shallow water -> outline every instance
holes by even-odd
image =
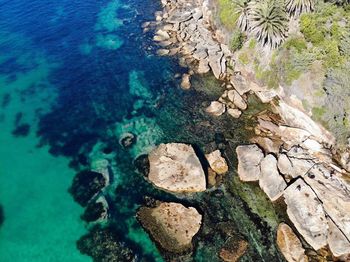
[[[234,147],[247,139],[246,125],[250,125],[249,113],[239,121],[224,117],[216,119],[205,114],[204,109],[210,99],[216,99],[220,92],[220,84],[211,77],[194,79],[194,89],[186,92],[179,89],[179,79],[173,76],[186,70],[177,65],[176,60],[156,56],[151,34],[142,34],[141,23],[153,19],[153,12],[160,8],[158,1],[119,0],[87,1],[0,1],[1,10],[0,23],[0,153],[0,203],[3,207],[4,221],[0,229],[0,261],[91,261],[90,257],[80,254],[75,242],[91,228],[80,219],[83,210],[67,192],[76,171],[93,167],[100,159],[108,159],[112,165],[113,177],[105,193],[110,204],[111,222],[121,241],[125,242],[142,261],[163,261],[155,245],[139,225],[135,217],[136,210],[145,202],[144,196],[162,200],[184,201],[154,188],[139,174],[135,172],[133,161],[136,156],[146,153],[161,142],[187,142],[204,152],[222,147],[233,169],[235,165]],[[195,206],[205,214],[204,226],[197,238],[195,261],[207,261],[208,254],[215,254],[226,239],[216,233],[215,225],[229,221],[233,223],[232,228],[251,242],[246,261],[280,261],[273,242],[275,226],[279,218],[264,195],[251,199],[249,194],[260,194],[256,186],[240,184],[232,171],[219,189],[196,195],[185,202]],[[117,142],[124,132],[133,132],[137,137],[137,143],[126,151]],[[218,261],[218,256],[214,255],[209,261]],[[265,220],[260,220],[259,216],[265,216]]]

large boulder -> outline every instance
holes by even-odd
[[[159,205],[153,208],[147,207],[141,207],[137,214],[139,220],[142,225],[150,234],[155,241],[166,251],[174,253],[180,253],[192,248],[192,238],[199,230],[201,225],[202,217],[195,208],[191,207],[188,208],[178,203],[160,203]]]
[[[260,176],[260,164],[262,160],[264,157],[264,155],[261,149],[256,145],[244,145],[242,146],[238,146],[236,149],[237,156],[238,160],[238,174],[241,180],[244,181],[255,181],[259,180]]]
[[[318,250],[327,245],[327,239],[328,225],[325,213],[322,204],[317,197],[311,188],[300,178],[297,180],[284,191],[284,196],[287,207],[287,213],[290,219],[298,231],[311,246],[316,250]]]
[[[284,223],[280,223],[278,227],[277,232],[277,244],[280,250],[288,262],[307,262],[308,260],[307,256],[305,255],[305,251],[299,239],[288,225]]]
[[[220,150],[216,150],[208,154],[205,155],[207,159],[209,164],[213,171],[214,171],[218,174],[226,174],[224,173],[228,172],[228,166],[226,162],[225,158],[222,157]]]
[[[350,261],[350,244],[349,239],[346,238],[344,234],[340,230],[336,224],[330,219],[328,217],[328,222],[329,230],[327,238],[328,244],[331,251],[334,256],[337,257],[341,258],[341,261]]]
[[[305,175],[315,163],[312,160],[306,159],[301,158],[301,159],[293,157],[288,157],[288,155],[283,153],[279,155],[278,160],[278,168],[281,173],[287,178],[290,179]]]
[[[161,144],[149,154],[149,159],[150,169],[148,177],[151,182],[158,187],[175,193],[196,192],[204,191],[206,188],[206,182],[205,175],[200,162],[193,149],[192,146],[180,143],[171,143],[167,144]]]
[[[271,154],[268,154],[261,162],[260,168],[261,170],[261,174],[259,180],[259,185],[267,195],[271,201],[275,201],[276,200],[282,195],[284,190],[287,186],[287,185],[283,178],[279,173],[277,167],[277,161],[275,157]]]

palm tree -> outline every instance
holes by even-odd
[[[309,12],[313,11],[314,7],[314,0],[287,0],[286,3],[286,8],[288,13],[292,16],[298,16],[303,13],[305,12]]]
[[[288,27],[288,23],[287,14],[282,3],[278,1],[272,0],[263,1],[254,3],[253,2],[251,10],[249,14],[249,24],[251,32],[263,46],[267,45],[272,48],[278,47],[285,39],[287,35]]]
[[[237,22],[238,27],[244,32],[248,31],[249,27],[249,14],[251,7],[250,3],[249,5],[249,0],[236,0],[234,1],[235,9],[235,13],[239,15]]]

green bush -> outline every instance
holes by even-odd
[[[239,16],[240,15],[236,12],[236,8],[234,2],[231,0],[218,0],[219,20],[220,18],[221,23],[228,29],[231,30],[235,29],[237,20]]]
[[[324,36],[322,32],[318,26],[316,25],[316,21],[314,15],[312,14],[305,14],[301,16],[300,21],[300,29],[301,31],[304,35],[306,40],[314,44],[318,44],[322,42],[324,40]]]
[[[236,51],[242,48],[243,44],[245,40],[245,37],[243,33],[239,31],[234,31],[231,38],[230,42],[230,46],[232,51]]]

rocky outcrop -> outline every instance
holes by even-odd
[[[197,192],[204,191],[206,188],[206,182],[205,175],[200,162],[193,149],[192,146],[179,143],[171,143],[167,144],[161,144],[150,153],[148,159],[149,157],[150,170],[147,178],[155,185],[160,188],[176,193]]]
[[[239,176],[242,181],[255,181],[259,180],[260,176],[260,164],[262,160],[264,157],[264,155],[262,151],[258,146],[254,145],[245,145],[243,146],[238,146],[236,149],[237,156],[238,160],[238,171],[237,171]]]
[[[220,150],[216,150],[208,154],[205,155],[212,170],[219,175],[224,174],[228,172],[228,166],[226,161],[225,158],[222,157]]]
[[[201,225],[202,217],[195,208],[191,207],[188,208],[178,203],[164,203],[164,202],[153,208],[145,207],[141,207],[137,214],[138,218],[142,225],[150,234],[155,241],[166,251],[174,253],[180,253],[188,250],[192,248],[192,238],[199,230]]]
[[[300,241],[293,231],[287,224],[283,223],[282,223],[278,226],[277,233],[277,244],[280,250],[288,262],[307,262],[308,260],[307,256],[305,254],[305,250],[302,246],[301,242]]]

